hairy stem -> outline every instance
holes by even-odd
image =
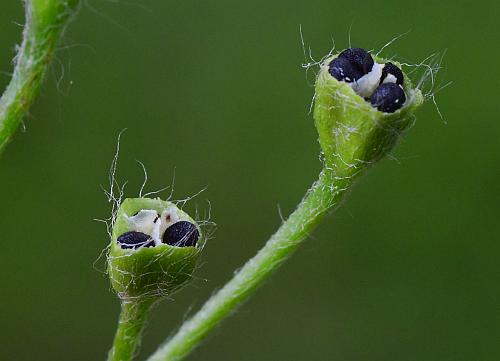
[[[227,284],[208,300],[205,304],[192,318],[185,322],[175,335],[171,338],[150,357],[147,361],[174,361],[183,359],[191,351],[208,335],[210,331],[249,297],[297,248],[300,244],[315,228],[331,208],[339,202],[352,180],[351,178],[338,178],[330,168],[325,168],[296,209],[260,251],[251,259],[241,269]]]
[[[108,357],[108,361],[127,361],[132,360],[140,344],[141,334],[146,324],[148,314],[154,302],[153,298],[139,301],[133,300],[122,300],[120,316],[112,348],[109,353]]]
[[[392,113],[384,113],[374,108],[358,95],[353,90],[347,83],[339,81],[331,75],[329,64],[336,56],[330,56],[321,64],[315,87],[314,117],[324,162],[324,168],[319,177],[295,210],[259,252],[243,266],[227,284],[206,302],[196,314],[182,325],[178,332],[155,352],[147,361],[175,361],[183,359],[209,332],[242,303],[293,253],[304,239],[310,234],[329,211],[338,204],[355,179],[389,152],[395,145],[400,135],[411,123],[413,113],[423,101],[421,91],[411,88],[411,84],[407,79],[405,91],[411,96],[402,109]]]
[[[11,81],[0,99],[0,153],[2,152],[20,124],[38,94],[46,72],[50,64],[58,41],[75,8],[79,5],[77,0],[25,0],[26,22],[23,32],[23,40],[15,59],[15,67]]]

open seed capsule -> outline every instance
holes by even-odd
[[[170,294],[178,289],[191,279],[201,249],[203,239],[199,228],[195,221],[172,203],[158,199],[140,198],[125,199],[120,206],[114,224],[108,260],[108,271],[111,283],[120,298],[124,300],[160,298]]]
[[[352,178],[362,173],[359,169],[365,169],[367,164],[371,164],[386,154],[396,143],[399,136],[413,121],[413,113],[423,101],[423,96],[420,90],[414,87],[408,77],[404,74],[404,83],[402,87],[394,83],[379,85],[382,69],[387,60],[375,56],[372,70],[360,80],[350,83],[336,79],[331,73],[331,63],[341,55],[337,54],[325,59],[320,68],[315,84],[314,109],[314,118],[319,137],[319,142],[322,148],[325,167],[334,171],[335,177],[345,180],[346,184],[352,181]],[[367,96],[361,94],[361,90],[371,89],[374,84],[372,93],[366,90]],[[386,87],[399,89],[386,92]],[[395,61],[394,65],[399,66]]]

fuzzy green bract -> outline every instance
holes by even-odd
[[[369,165],[374,163],[386,154],[393,148],[402,132],[410,126],[414,117],[413,113],[423,102],[423,96],[419,89],[413,88],[412,83],[405,73],[404,89],[407,99],[403,107],[393,113],[384,113],[376,109],[367,101],[355,93],[348,83],[336,80],[328,71],[328,65],[337,55],[326,58],[322,65],[316,81],[314,115],[315,123],[319,136],[319,140],[325,160],[325,166],[332,169],[338,179],[348,179],[357,175]],[[375,58],[378,63],[386,63],[385,59]],[[401,68],[399,63],[391,61]]]
[[[154,210],[160,214],[167,210],[175,210],[179,220],[184,220],[195,224],[201,233],[195,221],[172,203],[158,199],[140,198],[130,198],[124,200],[119,209],[113,226],[110,249],[108,259],[108,271],[112,286],[121,300],[154,299],[162,298],[176,291],[192,278],[200,250],[203,244],[202,235],[196,247],[177,247],[162,243],[153,247],[133,249],[122,249],[117,242],[118,236],[133,230],[127,219],[142,210]]]

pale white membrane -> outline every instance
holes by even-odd
[[[356,93],[364,98],[370,98],[375,90],[379,85],[382,74],[382,70],[384,66],[383,64],[378,64],[375,61],[371,71],[356,81],[351,84],[351,86]]]
[[[393,75],[389,73],[383,81],[382,83],[395,83],[397,82],[397,78]]]
[[[133,216],[125,216],[130,228],[134,231],[143,233],[151,236],[155,243],[155,246],[162,244],[162,240],[165,230],[173,224],[180,220],[175,207],[170,207],[160,215],[154,210],[142,210]]]
[[[159,228],[159,236],[160,242],[161,244],[161,239],[162,239],[166,229],[175,223],[177,223],[180,219],[177,213],[177,208],[175,207],[171,207],[161,213],[161,222]],[[155,242],[156,244],[156,239]]]
[[[385,64],[380,64],[375,61],[371,71],[356,81],[351,84],[352,89],[359,95],[366,99],[370,98],[375,90],[380,84],[380,80],[382,76],[382,72]],[[387,74],[382,83],[396,83],[397,81],[396,77],[391,74]]]

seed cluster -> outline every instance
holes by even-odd
[[[166,228],[161,239],[162,243],[178,247],[192,247],[196,246],[200,235],[198,229],[193,223],[186,221],[177,221]],[[117,242],[122,249],[135,249],[151,247],[155,247],[155,242],[152,236],[141,231],[134,230],[122,234],[117,238]],[[158,214],[151,223],[155,223],[162,217]],[[170,221],[170,215],[167,215],[166,221]],[[137,216],[139,212],[132,216],[133,217]],[[147,224],[142,228],[147,229]]]
[[[383,112],[390,113],[394,112],[402,107],[407,99],[403,89],[404,79],[403,73],[397,66],[390,62],[383,64],[379,64],[375,62],[370,54],[366,50],[359,48],[350,48],[341,52],[338,56],[329,63],[329,73],[336,79],[350,84],[356,92],[370,102],[372,106]]]

